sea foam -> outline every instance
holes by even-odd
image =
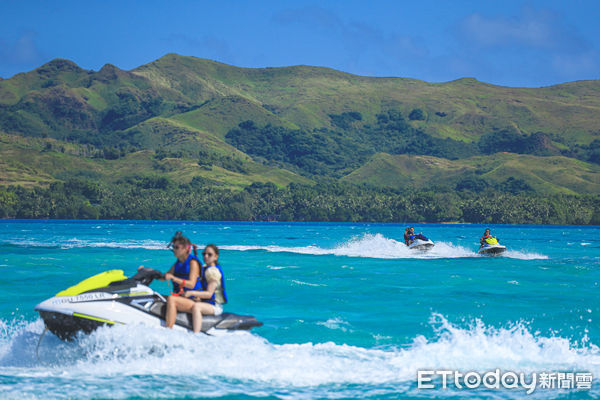
[[[219,246],[222,250],[237,251],[264,251],[277,253],[282,252],[310,255],[326,255],[389,259],[406,259],[410,258],[427,259],[477,257],[476,249],[469,249],[460,245],[442,241],[435,242],[435,246],[428,251],[411,250],[404,243],[378,234],[365,234],[340,243],[331,247],[325,247],[316,245],[298,246],[262,245],[258,244],[252,245],[223,245]],[[59,239],[52,239],[44,241],[20,240],[12,240],[5,243],[16,246],[46,247],[66,249],[79,248],[95,248],[165,250],[167,247],[165,242],[153,240],[126,240],[122,241],[100,240],[86,240],[75,238]],[[506,251],[505,257],[528,260],[539,259],[545,259],[549,258],[543,255],[513,250]],[[198,244],[201,249],[204,244]]]
[[[328,255],[387,259],[429,259],[452,258],[481,257],[477,252],[459,245],[442,241],[435,242],[435,246],[428,251],[410,250],[404,243],[388,238],[381,234],[364,234],[331,247],[323,247],[314,245],[302,246],[254,245],[225,245],[220,247],[225,250],[238,251],[255,251],[284,252],[311,255]],[[529,253],[517,251],[507,251],[506,257],[526,260],[539,259],[547,259],[547,256],[534,253]]]
[[[236,332],[213,336],[134,325],[101,328],[89,335],[83,335],[73,342],[62,342],[49,333],[42,341],[36,357],[36,347],[43,328],[42,322],[2,321],[0,342],[0,375],[12,378],[3,382],[3,388],[9,397],[21,393],[27,398],[42,394],[44,398],[143,397],[173,397],[175,393],[201,393],[207,396],[222,396],[243,393],[252,396],[276,395],[281,398],[358,397],[373,395],[406,393],[413,390],[417,371],[421,369],[449,369],[463,371],[486,371],[496,369],[520,372],[586,371],[600,376],[600,349],[585,337],[578,341],[554,335],[546,336],[531,331],[526,323],[518,322],[502,327],[489,326],[479,319],[459,324],[451,323],[443,315],[433,314],[429,322],[429,333],[418,335],[401,347],[367,348],[331,342],[322,343],[315,337],[303,343],[275,344],[256,334],[245,332]],[[352,329],[347,322],[336,318],[320,323],[332,329]],[[69,396],[58,395],[65,384],[70,388]]]

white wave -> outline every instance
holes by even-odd
[[[258,245],[249,245],[221,246],[222,249],[236,251],[250,251],[261,250],[271,252],[285,252],[310,255],[329,255],[372,258],[389,259],[418,258],[422,259],[431,258],[451,258],[472,257],[477,256],[477,253],[464,247],[443,242],[436,242],[434,247],[430,250],[426,252],[415,250],[411,250],[402,242],[387,238],[381,234],[365,234],[361,237],[354,238],[337,246],[330,248],[325,248],[314,245],[294,247],[271,245],[262,246]]]
[[[433,340],[420,336],[413,341],[412,350],[417,359],[426,360],[422,357],[427,353],[430,358],[427,362],[430,366],[444,365],[450,368],[478,370],[482,371],[497,368],[527,372],[551,370],[579,369],[588,370],[597,375],[600,371],[600,348],[591,343],[586,336],[578,342],[557,336],[543,336],[537,332],[533,333],[528,329],[528,324],[522,322],[514,323],[508,327],[498,328],[486,325],[479,319],[474,320],[466,329],[449,322],[441,315],[435,313],[430,320],[438,336]]]
[[[103,241],[85,240],[73,238],[59,240],[55,239],[42,241],[28,240],[14,240],[4,241],[4,243],[17,246],[32,247],[57,247],[62,249],[83,248],[113,248],[134,249],[165,250],[167,247],[167,243],[163,241],[149,240],[129,240],[116,242],[107,240]]]
[[[365,234],[361,237],[357,237],[334,247],[328,248],[320,247],[316,245],[302,246],[254,245],[225,245],[219,246],[222,250],[237,251],[265,251],[278,253],[283,252],[310,255],[328,255],[386,259],[405,259],[409,258],[426,259],[477,257],[477,252],[455,244],[443,242],[436,242],[434,247],[428,251],[411,250],[402,242],[387,238],[381,234]],[[4,241],[8,244],[29,247],[58,247],[63,249],[82,248],[110,248],[131,249],[166,250],[166,242],[148,239],[144,240],[111,241],[85,240],[74,238],[67,239],[42,241],[24,240]],[[541,259],[548,259],[545,255],[510,250],[505,253],[507,257],[526,260]],[[200,249],[204,246],[199,244]]]
[[[34,353],[43,326],[40,320],[28,324],[3,322],[0,340],[0,375],[13,377],[3,385],[3,391],[29,390],[33,393],[52,393],[53,386],[65,381],[70,387],[69,395],[75,398],[126,397],[132,394],[142,397],[164,397],[177,390],[214,397],[230,395],[243,392],[250,396],[276,395],[285,398],[340,397],[340,388],[346,388],[345,397],[354,397],[407,392],[414,383],[417,369],[472,371],[486,371],[496,369],[528,373],[535,372],[586,371],[597,377],[600,373],[600,349],[585,338],[579,342],[556,336],[544,336],[530,331],[527,324],[517,323],[510,326],[497,328],[476,320],[466,327],[452,324],[439,314],[434,314],[430,322],[435,334],[430,339],[420,334],[403,348],[369,348],[331,343],[302,343],[274,344],[259,336],[246,332],[236,332],[217,336],[195,335],[190,333],[134,325],[102,328],[73,342],[65,343],[50,334],[41,342],[39,362]],[[349,329],[349,324],[337,317],[320,323],[332,329]],[[110,381],[110,394],[103,392],[106,388],[95,383]],[[177,382],[172,385],[155,384],[161,382]]]
[[[376,340],[378,341],[389,340],[393,338],[390,336],[377,334],[372,334],[371,336]]]
[[[344,332],[353,332],[353,331],[350,327],[350,323],[341,319],[337,317],[335,318],[331,318],[324,322],[317,322],[317,325],[321,325],[333,330],[340,330]]]
[[[296,269],[300,267],[296,266],[279,266],[267,265],[267,268],[273,270],[291,269]]]
[[[507,250],[503,255],[503,256],[516,259],[527,260],[548,259],[548,256],[539,254],[537,253],[525,253],[520,251],[512,250]]]
[[[318,287],[327,286],[324,284],[318,284],[305,282],[297,280],[293,280],[291,281],[299,285],[304,285],[309,286]]]

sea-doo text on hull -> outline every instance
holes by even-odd
[[[165,326],[166,298],[148,287],[153,279],[163,278],[159,271],[147,268],[141,268],[136,275],[130,278],[125,277],[122,270],[107,271],[89,278],[59,293],[55,296],[42,302],[35,307],[49,330],[63,340],[70,340],[80,332],[89,333],[103,325],[113,325],[139,323],[156,326]],[[248,330],[263,324],[251,316],[244,316],[231,313],[224,313],[218,316],[204,315],[202,321],[202,331],[206,332],[212,329],[225,330]],[[178,313],[174,328],[192,330],[192,319],[190,313]]]

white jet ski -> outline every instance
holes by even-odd
[[[120,325],[138,323],[156,326],[165,326],[166,298],[149,287],[151,281],[164,277],[161,272],[147,268],[142,268],[131,278],[125,277],[122,270],[107,271],[89,278],[73,286],[42,302],[35,307],[48,329],[62,340],[71,340],[80,332],[89,333],[103,325]],[[202,331],[207,332],[213,329],[220,330],[245,330],[264,325],[251,316],[244,316],[231,313],[223,313],[219,316],[205,315],[202,321]],[[174,329],[192,330],[191,313],[178,313]]]
[[[486,243],[480,247],[477,254],[493,256],[497,256],[500,255],[506,251],[506,247],[498,243],[494,244],[490,244]]]
[[[435,245],[434,242],[427,238],[421,235],[421,237],[417,238],[414,239],[411,244],[408,245],[408,248],[412,250],[416,250],[425,251],[430,250]]]

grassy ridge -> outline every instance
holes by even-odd
[[[155,112],[159,115],[182,114],[188,108],[200,107],[204,102],[228,98],[240,98],[257,106],[253,110],[245,109],[246,119],[261,121],[266,108],[279,119],[271,117],[275,123],[292,125],[306,129],[332,127],[328,115],[359,110],[367,123],[374,123],[376,114],[391,108],[408,115],[413,108],[421,108],[427,119],[411,123],[432,134],[472,140],[487,132],[496,129],[511,128],[523,133],[544,132],[556,134],[580,143],[588,143],[598,136],[598,112],[600,108],[600,83],[596,81],[583,81],[536,89],[500,87],[468,79],[436,84],[409,79],[361,77],[324,68],[302,66],[281,68],[247,69],[230,66],[207,60],[170,54],[158,60],[128,72],[109,65],[97,72],[82,70],[70,61],[56,60],[30,72],[0,82],[0,105],[22,105],[16,108],[36,120],[35,115],[24,106],[30,98],[42,103],[61,95],[72,98],[87,113],[106,110],[118,104],[128,94],[139,100],[160,98],[162,104]],[[218,113],[229,115],[234,107],[226,101],[218,102],[193,127],[214,132],[226,132],[230,126]]]
[[[488,188],[544,194],[600,194],[600,81],[582,81],[535,89],[499,87],[467,78],[445,83],[430,83],[412,79],[362,77],[325,68],[305,66],[254,69],[240,68],[202,59],[170,54],[128,72],[108,64],[98,71],[84,70],[68,60],[55,60],[32,71],[0,81],[0,163],[0,185],[44,186],[74,178],[94,179],[111,185],[149,177],[162,177],[177,185],[200,181],[209,186],[239,190],[251,184],[269,182],[281,187],[290,183],[305,184],[330,180],[378,187],[476,191]],[[502,138],[504,147],[482,147],[482,142],[499,143]]]
[[[469,78],[438,84],[434,84],[411,79],[362,77],[323,68],[301,66],[280,68],[254,69],[237,68],[210,61],[171,54],[132,72],[152,79],[169,75],[169,81],[192,83],[188,88],[177,87],[190,97],[198,86],[205,95],[240,96],[259,103],[276,107],[281,117],[305,129],[330,125],[328,114],[349,111],[361,111],[366,121],[373,122],[376,114],[390,107],[394,107],[406,115],[414,108],[422,108],[426,113],[431,132],[473,139],[490,130],[511,127],[526,133],[541,131],[560,134],[572,139],[588,143],[592,139],[584,135],[597,132],[597,113],[600,109],[600,81],[583,81],[536,89],[502,87],[479,82]],[[446,113],[443,117],[435,112]]]
[[[571,194],[584,193],[600,194],[600,166],[560,156],[548,157],[503,153],[458,160],[450,160],[428,156],[394,155],[382,153],[375,155],[363,166],[341,180],[356,184],[367,183],[380,187],[392,187],[398,189],[409,187],[421,189],[434,186],[452,189],[467,175],[473,175],[493,183],[503,182],[512,177],[522,180],[536,192],[544,194],[557,193]]]
[[[157,152],[150,150],[144,150],[128,154],[115,160],[81,156],[90,150],[87,147],[64,142],[49,138],[28,138],[0,133],[0,165],[2,172],[0,179],[0,185],[16,185],[28,187],[45,186],[53,182],[77,178],[88,179],[113,184],[135,177],[153,176],[164,177],[176,184],[188,184],[196,177],[204,179],[212,185],[237,190],[257,182],[261,183],[270,182],[282,187],[292,183],[311,184],[310,180],[285,170],[264,165],[254,162],[242,153],[230,150],[235,157],[225,158],[229,163],[214,159],[211,165],[201,164],[201,156],[193,157],[178,154],[174,157],[157,158]],[[239,164],[244,172],[228,169],[233,165],[230,160],[241,160]]]

